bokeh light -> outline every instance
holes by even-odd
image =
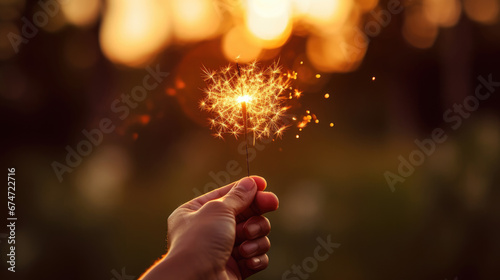
[[[465,12],[471,19],[481,23],[488,24],[494,23],[498,21],[499,12],[500,8],[500,4],[498,0],[464,0],[464,6]]]
[[[455,25],[458,21],[460,17],[461,13],[461,2],[458,0],[424,0],[423,4],[424,6],[424,11],[426,16],[429,21],[440,26],[446,27],[450,27]]]
[[[216,33],[219,27],[220,22],[220,18],[215,9],[214,6],[210,0],[170,0],[170,13],[173,23],[173,28],[176,38],[183,42],[196,41],[207,39],[213,37]]]
[[[246,12],[246,25],[249,31],[259,40],[263,47],[268,48],[275,48],[284,44],[291,34],[291,9],[290,2],[286,0],[252,0],[247,1]]]
[[[415,6],[407,9],[405,15],[405,19],[402,31],[404,37],[408,43],[415,47],[419,48],[424,49],[432,47],[438,35],[439,31],[438,25],[435,23],[430,21],[423,12],[423,8],[419,6]]]
[[[123,187],[126,180],[130,173],[131,163],[126,151],[122,148],[118,146],[103,146],[90,157],[84,166],[80,169],[78,175],[78,189],[84,199],[97,210],[107,210],[115,205],[119,202]]]
[[[329,36],[325,37],[321,36],[309,36],[307,43],[307,55],[314,67],[319,70],[325,72],[349,72],[355,70],[361,62],[367,50],[367,44],[362,44],[364,37],[358,30],[353,28],[351,29],[346,29],[343,33],[336,36]]]
[[[318,28],[320,33],[326,33],[330,34],[334,33],[343,27],[343,25],[350,15],[353,5],[353,1],[349,0],[310,0],[310,5],[306,13],[307,20]]]
[[[68,22],[78,26],[88,26],[94,24],[100,15],[102,2],[99,0],[72,0],[70,1],[64,1],[61,7],[63,14]]]
[[[107,57],[112,61],[131,66],[138,66],[142,65],[154,57],[168,43],[171,34],[168,10],[166,3],[155,0],[109,0],[107,5],[101,27],[100,40],[102,50]]]
[[[257,59],[262,51],[262,47],[257,43],[256,43],[251,34],[250,34],[244,26],[236,26],[225,34],[222,40],[222,47],[224,55],[228,61],[234,60],[237,56],[239,61],[244,62],[242,63],[250,62]]]
[[[104,7],[99,0],[84,1],[76,0],[70,4],[61,6],[64,16],[69,23],[80,26],[90,26],[102,13],[101,38],[101,47],[105,55],[113,62],[133,67],[140,67],[157,56],[160,52],[173,45],[182,45],[220,37],[222,43],[220,49],[227,61],[231,61],[239,55],[243,63],[258,59],[266,60],[275,59],[279,54],[279,50],[295,35],[307,38],[307,55],[316,69],[325,72],[352,72],[362,61],[367,50],[361,32],[374,32],[368,21],[376,19],[376,14],[382,11],[387,12],[387,7],[391,2],[381,2],[377,0],[251,0],[244,1],[234,0],[144,0],[110,0]],[[456,25],[461,17],[463,11],[471,19],[484,24],[491,24],[497,21],[500,5],[498,0],[419,0],[412,2],[398,2],[406,8],[404,13],[404,25],[401,32],[408,43],[414,47],[425,49],[433,46],[441,28],[448,28]],[[65,23],[59,19],[52,22],[44,28],[57,30]],[[384,24],[375,30],[377,37]],[[389,22],[396,16],[391,14]]]

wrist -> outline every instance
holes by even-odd
[[[190,260],[185,258],[181,256],[176,256],[169,253],[161,259],[152,266],[145,274],[140,277],[140,280],[154,280],[173,279],[192,280],[196,280],[197,278],[190,263]]]
[[[198,280],[210,280],[217,279],[216,274],[210,267],[207,267],[205,262],[201,262],[196,256],[195,254],[191,254],[187,251],[183,251],[169,250],[166,256],[160,261],[159,265],[161,266],[162,274],[164,275],[168,275],[167,279]]]

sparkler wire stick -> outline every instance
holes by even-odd
[[[247,173],[248,178],[250,174],[249,163],[248,147],[248,143],[247,134],[248,134],[247,127],[247,112],[246,101],[243,101],[242,104],[242,110],[244,126],[244,134],[246,153],[246,159]],[[241,73],[240,68],[238,63],[236,63],[237,67],[238,73],[239,78],[241,79]],[[243,96],[243,89],[241,86],[241,90]]]

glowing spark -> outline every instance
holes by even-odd
[[[281,72],[281,67],[276,63],[266,69],[260,69],[256,62],[246,66],[240,66],[236,69],[230,65],[218,71],[204,69],[204,78],[208,86],[204,90],[206,96],[200,104],[200,108],[209,112],[214,116],[209,120],[216,137],[221,137],[225,134],[230,134],[237,137],[248,132],[253,132],[254,138],[258,139],[272,136],[281,137],[286,127],[282,119],[288,108],[283,103],[289,98],[284,94],[288,87],[293,76]],[[242,114],[242,106],[246,109],[246,114]],[[247,126],[247,131],[245,131],[245,118]]]
[[[301,129],[307,126],[307,125],[309,121],[307,117],[304,117],[302,121],[296,126],[300,129]]]
[[[316,78],[320,79],[319,78],[322,76],[320,74],[316,74]]]
[[[375,81],[376,79],[376,77],[374,75],[372,78],[372,81]]]
[[[324,96],[325,99],[328,99],[330,96],[327,92]]]
[[[237,100],[239,103],[246,102],[246,103],[250,102],[252,98],[250,97],[252,96],[246,95],[242,96],[239,96],[237,99]]]
[[[330,127],[334,127],[334,123],[330,123]]]
[[[302,92],[297,89],[295,89],[294,94],[296,98],[300,98],[302,93]]]

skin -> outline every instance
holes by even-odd
[[[198,197],[178,207],[168,218],[168,253],[144,273],[140,279],[145,280],[176,279],[220,279],[229,280],[244,279],[268,267],[269,259],[266,253],[270,248],[270,242],[267,236],[271,229],[270,221],[262,215],[277,209],[279,204],[278,199],[272,192],[263,192],[267,184],[264,178],[256,176],[250,176]]]

